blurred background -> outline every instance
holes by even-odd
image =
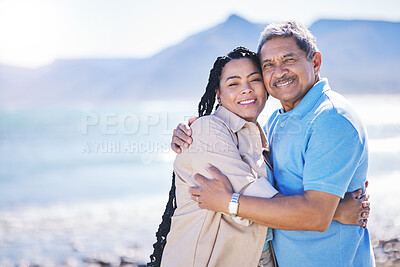
[[[145,264],[149,259],[157,228],[168,197],[174,154],[170,149],[171,134],[177,123],[196,115],[198,102],[205,89],[209,71],[215,59],[239,45],[255,50],[260,32],[270,22],[295,19],[305,24],[315,35],[322,54],[322,76],[327,76],[333,89],[345,95],[355,107],[367,126],[370,149],[369,191],[372,210],[369,225],[378,266],[400,266],[400,198],[398,192],[400,173],[400,6],[399,0],[305,1],[204,1],[193,3],[181,0],[160,1],[110,0],[0,0],[0,266],[132,266]],[[259,121],[263,123],[280,103],[271,97]]]

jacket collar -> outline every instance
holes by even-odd
[[[246,123],[251,123],[230,111],[222,106],[219,106],[217,110],[213,114],[218,117],[225,122],[228,127],[235,133],[242,129]]]
[[[268,141],[262,128],[259,124],[257,121],[257,123],[249,122],[232,112],[222,106],[219,106],[217,110],[214,113],[214,115],[221,119],[234,133],[236,133],[243,128],[246,124],[248,125],[252,125],[257,127],[260,134],[262,146],[263,147],[265,151],[269,153],[270,149]]]

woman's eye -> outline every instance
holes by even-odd
[[[235,86],[239,84],[237,83],[232,83],[228,85],[228,87]]]
[[[250,81],[253,82],[257,82],[262,80],[260,78],[256,78]]]

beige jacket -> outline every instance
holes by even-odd
[[[163,253],[161,267],[215,266],[222,267],[227,266],[256,267],[260,258],[266,237],[267,228],[255,223],[245,226],[235,222],[229,215],[200,209],[197,203],[191,200],[188,188],[197,184],[193,177],[197,172],[209,178],[210,176],[206,169],[206,164],[211,163],[222,171],[229,179],[235,192],[243,193],[258,178],[268,176],[262,153],[268,146],[264,133],[258,124],[249,122],[220,106],[213,115],[201,117],[191,125],[193,142],[189,149],[184,149],[182,153],[177,155],[174,165],[174,171],[176,175],[176,186],[177,208],[172,219],[171,229],[167,237],[167,243]],[[276,190],[268,183],[264,183],[265,189],[265,197],[271,197],[276,194]]]

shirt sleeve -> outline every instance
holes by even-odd
[[[348,120],[339,114],[332,114],[317,118],[314,124],[307,144],[305,153],[303,178],[304,190],[315,190],[333,194],[343,198],[363,156],[365,145],[358,132]]]

